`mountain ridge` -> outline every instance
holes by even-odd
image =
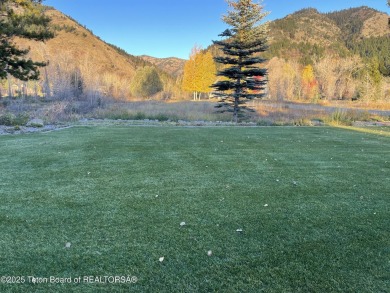
[[[147,55],[141,55],[137,57],[139,57],[146,61],[151,63],[157,66],[158,67],[162,70],[174,76],[179,76],[183,74],[183,69],[186,61],[187,60],[176,57],[159,58]]]
[[[178,90],[175,79],[152,63],[139,57],[130,54],[120,48],[101,39],[90,30],[72,18],[53,8],[45,6],[45,14],[51,18],[51,27],[55,33],[55,37],[43,43],[19,38],[14,40],[19,47],[24,48],[31,48],[28,57],[36,61],[43,61],[48,62],[48,66],[42,70],[41,79],[49,79],[53,92],[58,85],[60,77],[67,78],[70,84],[70,76],[76,74],[82,77],[85,86],[117,98],[126,99],[131,96],[130,85],[132,79],[135,75],[137,68],[147,66],[156,67],[164,84],[164,90],[173,91]]]
[[[20,39],[16,40],[17,44],[25,48],[31,48],[29,56],[36,61],[50,61],[45,74],[51,78],[58,76],[61,70],[71,75],[79,71],[86,83],[104,93],[121,98],[125,98],[131,96],[129,85],[138,67],[153,66],[160,70],[160,75],[164,81],[164,90],[178,93],[180,85],[177,81],[182,74],[186,60],[175,57],[165,58],[159,58],[146,55],[135,56],[112,44],[107,43],[93,34],[93,32],[70,17],[51,7],[46,7],[46,14],[52,18],[52,26],[56,33],[56,38],[43,43]],[[342,57],[352,53],[352,49],[347,46],[347,42],[357,42],[374,37],[384,39],[390,36],[390,29],[387,22],[390,15],[365,6],[326,13],[322,13],[313,8],[302,9],[283,18],[275,20],[270,23],[270,50],[266,53],[268,60],[274,57],[299,59],[304,65],[313,62],[312,58],[323,56],[327,54],[337,54]],[[211,44],[212,51],[216,54],[217,50]]]
[[[270,23],[270,47],[266,55],[269,60],[274,56],[286,59],[298,59],[303,64],[313,63],[313,59],[320,58],[325,55],[336,55],[343,58],[349,55],[356,53],[355,47],[359,47],[360,43],[372,38],[378,38],[383,44],[390,35],[390,28],[388,24],[389,14],[365,6],[326,13],[320,13],[317,9],[309,8],[300,10],[281,19],[276,20]],[[381,48],[371,48],[377,51]]]

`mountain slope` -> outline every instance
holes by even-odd
[[[328,46],[336,39],[340,39],[342,36],[342,31],[333,20],[320,13],[315,9],[309,8],[297,12],[293,14],[289,15],[282,19],[274,21],[270,24],[271,44],[278,41],[288,39],[294,42],[308,42],[311,44],[319,44],[322,46]]]
[[[270,59],[275,56],[287,59],[297,59],[303,64],[307,64],[326,55],[336,55],[343,57],[356,52],[355,47],[359,47],[361,42],[367,42],[366,39],[379,38],[379,43],[388,42],[390,34],[390,28],[388,24],[388,14],[366,7],[361,7],[323,14],[312,8],[304,9],[280,19],[274,21],[270,23],[270,48],[266,55]],[[369,58],[377,54],[378,48],[372,48],[366,52]],[[360,52],[364,55],[365,52]]]
[[[89,31],[58,11],[50,8],[46,13],[52,20],[52,27],[55,29],[56,37],[44,43],[36,43],[26,40],[17,40],[18,45],[30,46],[31,50],[30,54],[32,58],[38,59],[43,61],[47,59],[51,62],[60,59],[70,62],[74,65],[83,65],[87,62],[90,63],[96,73],[102,74],[107,71],[114,71],[118,74],[132,76],[134,73],[136,66],[131,60],[115,51],[114,49],[97,38]]]
[[[164,91],[179,92],[179,86],[176,81],[183,71],[185,60],[177,58],[156,58],[144,55],[139,57],[129,55],[123,50],[113,45],[105,43],[86,28],[71,18],[52,8],[48,7],[45,13],[52,18],[52,25],[57,37],[44,43],[40,43],[21,39],[15,40],[19,46],[31,49],[30,56],[37,61],[49,61],[49,65],[42,70],[42,80],[40,84],[41,88],[47,78],[53,92],[58,92],[59,86],[65,88],[74,81],[74,76],[81,79],[86,88],[98,91],[119,98],[127,98],[131,96],[129,85],[138,67],[147,66],[154,66],[158,69],[164,83]],[[304,9],[270,23],[270,47],[265,56],[269,59],[279,57],[288,60],[293,59],[304,65],[309,64],[328,55],[336,55],[343,58],[353,54],[359,54],[363,57],[369,57],[378,56],[382,74],[388,74],[386,67],[390,64],[389,50],[382,50],[389,46],[390,29],[387,22],[388,14],[366,7],[360,7],[324,14],[312,8]],[[214,45],[210,47],[214,55],[220,54]]]
[[[140,56],[138,56],[144,60],[153,64],[160,68],[162,70],[172,75],[173,76],[179,76],[183,74],[183,70],[186,60],[174,57],[166,58],[158,58],[150,56],[144,55]]]
[[[30,48],[29,56],[34,60],[39,61],[49,61],[49,65],[42,71],[42,80],[47,78],[52,86],[52,90],[59,86],[59,83],[64,83],[62,87],[66,87],[66,83],[71,82],[69,77],[76,74],[81,76],[85,87],[95,90],[120,98],[127,98],[131,96],[129,85],[138,67],[155,65],[141,58],[127,54],[124,50],[103,41],[89,30],[75,21],[70,17],[65,15],[51,7],[47,7],[45,13],[52,19],[51,24],[56,36],[52,39],[44,43],[23,39],[19,39],[15,40],[18,46],[25,48]],[[160,70],[165,89],[166,88],[174,89],[176,80]],[[67,79],[67,81],[59,80],[60,78]]]
[[[368,37],[372,37],[389,36],[390,32],[389,27],[390,29],[389,23],[388,25],[389,19],[388,15],[379,13],[377,13],[372,17],[365,21],[361,32],[362,37],[366,38]]]
[[[306,41],[312,43],[319,43],[324,46],[328,45],[335,41],[356,39],[370,37],[388,36],[390,33],[390,28],[388,24],[388,19],[389,15],[371,8],[365,6],[354,8],[328,13],[321,13],[317,10],[313,8],[309,8],[298,11],[281,19],[271,22],[270,27],[271,38],[277,40],[283,38],[287,38],[293,41],[298,42]]]
[[[268,71],[267,95],[269,99],[318,101],[319,99],[332,100],[346,99],[351,100],[380,101],[390,101],[390,28],[388,24],[389,15],[367,7],[360,7],[324,14],[312,8],[304,9],[269,23],[269,49],[260,55],[269,60],[264,65]],[[224,54],[213,45],[208,48],[215,57]]]
[[[360,7],[347,9],[326,14],[327,17],[335,22],[337,25],[343,32],[343,39],[348,41],[349,40],[365,38],[370,37],[379,37],[388,36],[390,33],[390,29],[388,25],[388,16],[387,14],[365,6]]]

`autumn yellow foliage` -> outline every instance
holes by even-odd
[[[313,67],[312,65],[308,65],[304,67],[302,74],[302,82],[304,98],[308,100],[311,100],[315,98],[318,94],[318,83],[315,76]]]
[[[211,86],[215,80],[216,70],[216,66],[213,59],[211,52],[203,52],[200,48],[195,46],[192,51],[189,59],[186,63],[184,67],[184,72],[183,76],[182,89],[188,92],[193,92],[194,96],[194,100],[200,99],[202,93],[209,93],[212,91]]]

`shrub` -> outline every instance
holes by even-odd
[[[371,116],[369,112],[365,111],[348,110],[344,110],[338,109],[337,110],[333,112],[327,120],[327,122],[331,124],[342,125],[350,126],[356,121],[369,121]]]
[[[311,120],[304,118],[299,118],[301,119],[297,119],[293,121],[293,125],[298,126],[313,126],[313,122]]]
[[[180,120],[176,117],[174,117],[174,114],[171,118],[168,114],[160,113],[156,115],[153,118],[160,121],[169,121],[167,120],[175,121]]]
[[[15,118],[15,115],[11,113],[6,113],[0,116],[0,125],[11,126],[13,125],[13,122]]]
[[[17,115],[16,115],[15,119],[14,117],[13,124],[11,125],[23,126],[21,125],[26,125],[30,118],[29,114],[27,113],[21,113]]]
[[[141,112],[137,112],[134,116],[133,119],[136,120],[142,120],[146,119],[146,117],[145,113]]]
[[[150,66],[147,66],[140,69],[138,69],[130,85],[131,91],[134,96],[139,96],[145,98],[149,97],[163,90],[163,85],[159,76],[155,68]]]
[[[10,103],[11,102],[7,99],[3,99],[1,102],[2,107],[6,108]]]
[[[268,120],[261,120],[257,121],[256,125],[259,126],[271,126],[272,124],[272,122]]]
[[[132,119],[132,115],[126,110],[115,109],[113,110],[101,112],[97,116],[97,118],[109,119],[116,120],[130,120]]]
[[[0,125],[11,126],[21,126],[26,125],[30,117],[29,116],[27,113],[21,113],[15,116],[13,113],[8,112],[0,116]]]

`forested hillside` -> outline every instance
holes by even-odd
[[[373,101],[377,100],[386,101],[390,100],[390,30],[388,22],[389,15],[367,7],[360,7],[323,14],[312,8],[305,9],[269,23],[269,48],[264,56],[268,61],[268,78],[267,97],[271,99],[284,100],[301,100],[312,101],[340,99]],[[185,95],[181,89],[188,88],[182,84],[185,61],[177,58],[169,58],[161,59],[148,56],[133,56],[116,46],[103,41],[84,26],[73,19],[50,7],[46,7],[46,13],[52,20],[51,25],[56,37],[44,43],[22,39],[15,39],[17,45],[26,48],[31,48],[30,57],[37,61],[49,61],[49,65],[41,70],[41,80],[24,82],[11,78],[0,83],[0,95],[10,95],[15,96],[29,94],[62,98],[85,92],[113,97],[120,99],[128,99],[139,98],[132,91],[131,84],[135,84],[136,73],[146,66],[154,68],[158,73],[156,84],[162,83],[164,89],[155,97],[164,99],[179,98],[190,98],[190,95]],[[206,49],[214,56],[221,54],[214,45]]]
[[[186,60],[174,57],[166,58],[156,58],[151,56],[143,55],[138,57],[142,58],[142,59],[155,65],[162,70],[170,74],[175,77],[180,76],[183,74],[183,70]]]
[[[2,81],[0,88],[0,94],[10,94],[14,96],[29,94],[46,95],[54,96],[58,98],[64,98],[71,97],[76,92],[82,91],[91,94],[102,94],[121,99],[130,99],[134,96],[131,91],[130,84],[139,69],[148,66],[156,68],[163,86],[162,97],[171,97],[181,91],[176,84],[176,78],[157,67],[152,63],[139,57],[133,56],[116,46],[105,42],[93,34],[93,32],[73,19],[50,7],[45,7],[45,14],[51,18],[51,27],[55,34],[54,38],[44,43],[23,39],[15,39],[15,43],[22,48],[30,48],[29,57],[38,61],[48,61],[49,65],[41,69],[41,81],[22,82],[11,77]]]
[[[390,100],[389,78],[390,74],[390,29],[388,23],[388,15],[367,7],[360,7],[324,14],[320,13],[315,9],[310,8],[299,11],[284,18],[270,23],[270,48],[265,55],[269,60],[269,96],[274,99],[291,100],[295,99],[306,100],[330,100],[334,99],[363,100]]]
[[[312,8],[305,9],[269,23],[269,49],[262,55],[267,59],[268,77],[267,95],[268,99],[310,101],[333,100],[390,101],[390,28],[388,23],[389,15],[367,7],[360,7],[323,14]],[[221,56],[221,51],[213,45],[206,49],[215,56]]]

